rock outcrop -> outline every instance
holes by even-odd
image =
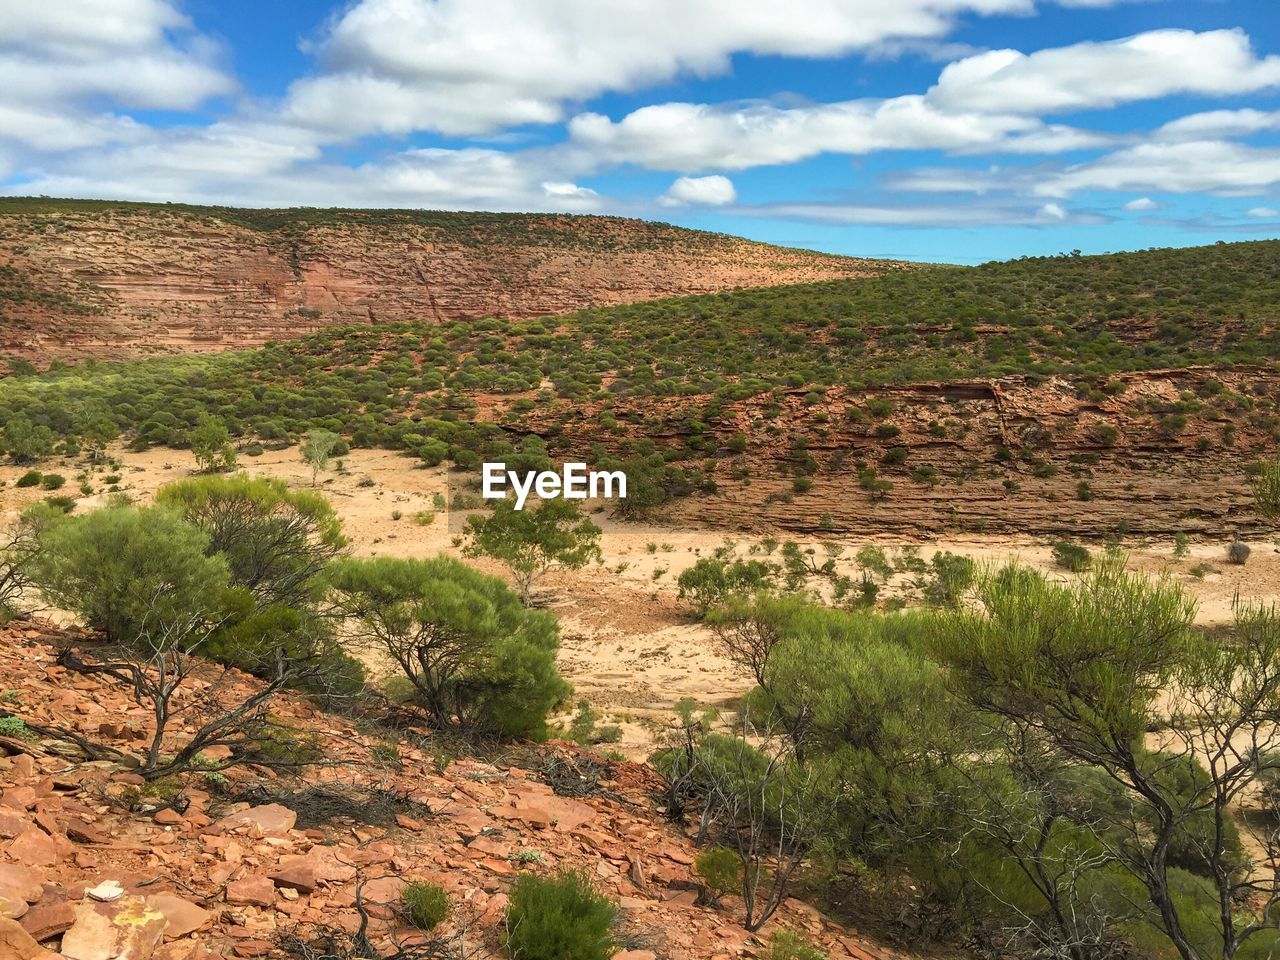
[[[53,358],[115,357],[252,346],[338,324],[452,320],[490,316],[528,318],[665,297],[875,274],[901,265],[776,247],[739,238],[614,217],[366,211],[245,211],[153,205],[0,200],[0,352],[43,363]]]

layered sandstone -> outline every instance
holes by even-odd
[[[339,324],[504,317],[527,318],[674,296],[874,274],[897,265],[771,246],[733,237],[614,217],[358,211],[237,211],[151,205],[83,205],[26,201],[9,207],[0,201],[0,352],[40,361],[246,347]]]

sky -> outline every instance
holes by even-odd
[[[245,0],[0,0],[0,193],[262,206],[379,207],[618,214],[853,255],[964,263],[1077,250],[1088,253],[1280,236],[1280,0],[357,0],[345,3]]]

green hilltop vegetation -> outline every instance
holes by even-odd
[[[178,217],[209,224],[220,223],[264,233],[280,234],[295,239],[314,228],[382,228],[416,232],[421,239],[455,243],[465,246],[487,246],[497,243],[524,245],[551,245],[561,249],[636,250],[708,246],[728,241],[741,244],[743,239],[726,234],[683,228],[660,222],[595,215],[419,210],[415,209],[285,208],[252,208],[165,203],[21,197],[0,198],[0,229],[6,218],[28,218],[55,226],[66,215],[106,218],[146,218]]]
[[[1122,371],[1271,362],[1280,356],[1280,240],[1085,257],[1029,258],[973,268],[934,266],[867,279],[747,290],[593,310],[535,321],[483,320],[336,328],[256,350],[55,368],[38,374],[19,361],[0,387],[0,423],[16,419],[19,434],[34,428],[44,449],[67,440],[75,445],[126,435],[136,446],[183,446],[203,415],[220,418],[233,436],[265,443],[286,442],[315,427],[339,432],[354,445],[403,448],[434,464],[446,459],[464,463],[507,455],[535,413],[554,450],[558,429],[595,403],[605,429],[617,427],[616,415],[644,425],[639,401],[680,396],[691,440],[683,458],[693,460],[713,442],[700,437],[726,404],[778,391],[809,388],[817,400],[827,387],[863,388],[937,380],[1065,375],[1095,385]],[[504,424],[478,421],[480,395],[500,395]]]

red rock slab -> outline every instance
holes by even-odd
[[[276,949],[275,944],[269,941],[257,939],[239,940],[232,948],[232,952],[238,957],[257,957],[269,955]]]
[[[58,844],[50,835],[32,826],[6,845],[5,850],[9,857],[20,863],[36,866],[47,866],[55,864],[59,858]]]
[[[597,810],[587,805],[570,799],[552,796],[516,797],[509,807],[496,807],[492,812],[497,816],[510,820],[518,820],[536,828],[553,828],[559,832],[567,832],[593,820]]]
[[[41,874],[25,866],[14,864],[0,863],[0,894],[15,896],[31,903],[39,902],[44,893],[44,880]]]
[[[0,917],[0,956],[8,960],[60,960],[59,955],[45,949],[14,920]]]
[[[253,905],[265,907],[272,906],[276,901],[275,886],[271,879],[263,876],[238,879],[228,884],[226,890],[227,903],[243,905]]]
[[[216,823],[227,829],[247,828],[253,836],[284,836],[296,825],[297,813],[282,805],[273,803],[253,807],[224,817]]]
[[[76,917],[75,906],[70,900],[60,900],[46,904],[42,903],[29,910],[20,920],[21,925],[36,941],[45,941],[62,934],[72,926]]]
[[[315,890],[319,882],[315,864],[304,856],[283,857],[278,869],[268,875],[276,887],[293,890],[302,893],[309,894]]]
[[[27,785],[5,788],[0,795],[0,806],[6,806],[21,811],[29,810],[34,807],[38,798],[38,794],[35,788]]]
[[[185,899],[171,894],[156,894],[147,897],[147,904],[164,915],[167,923],[164,933],[165,941],[174,940],[188,935],[208,925],[212,917],[209,912]]]

